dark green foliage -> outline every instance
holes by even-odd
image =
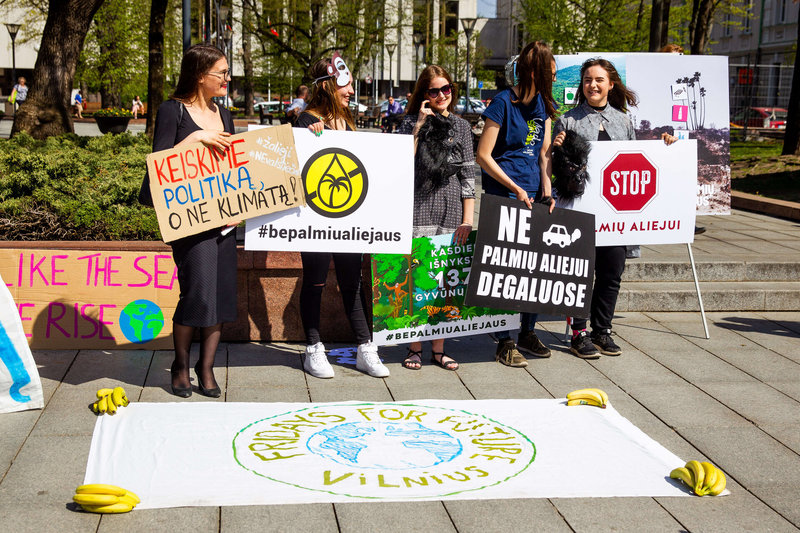
[[[9,240],[160,240],[154,209],[140,205],[137,199],[145,168],[146,155],[151,151],[150,140],[143,135],[120,134],[97,137],[82,137],[72,134],[50,137],[44,141],[38,141],[22,132],[9,140],[0,140],[0,239]]]

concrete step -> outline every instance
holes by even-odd
[[[759,256],[755,252],[751,257],[739,259],[721,258],[719,260],[695,259],[697,274],[699,281],[793,281],[800,280],[800,255],[796,256],[785,255],[779,256]],[[627,260],[623,278],[623,282],[656,282],[693,281],[691,267],[688,255],[682,258],[656,259],[643,258]]]
[[[705,311],[800,311],[800,281],[701,281],[699,284]],[[690,281],[623,281],[616,308],[617,312],[696,311],[700,310],[694,283]]]

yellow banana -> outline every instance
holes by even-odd
[[[128,491],[125,495],[119,498],[119,502],[130,504],[128,505],[134,506],[141,502],[138,497],[134,494]]]
[[[568,406],[587,405],[599,407],[604,408],[605,406],[598,402],[594,400],[590,399],[579,399],[575,398],[577,399],[568,400],[567,403]]]
[[[692,460],[687,462],[685,466],[692,474],[693,480],[694,482],[693,487],[694,491],[697,495],[701,495],[702,489],[704,485],[704,479],[705,475],[704,470],[702,466],[697,460]]]
[[[687,485],[691,489],[694,485],[694,481],[691,472],[685,467],[679,467],[672,470],[670,474],[670,478],[676,479],[681,481]]]
[[[718,470],[713,464],[704,461],[700,463],[704,470],[704,479],[703,488],[706,493],[708,492],[708,489],[716,483]]]
[[[595,390],[589,389],[583,389],[571,392],[567,396],[567,400],[576,400],[581,399],[586,400],[590,400],[596,403],[600,406],[604,408],[605,406],[605,402],[602,395]]]
[[[76,494],[105,494],[120,497],[125,495],[128,491],[122,487],[106,484],[86,484],[79,486],[76,490]]]
[[[99,399],[112,393],[113,389],[105,388],[100,388],[96,393],[98,399]]]
[[[121,406],[123,407],[128,405],[129,403],[124,390],[122,387],[116,387],[113,391],[112,398],[114,402],[117,406]]]
[[[99,401],[99,400],[91,404],[91,410],[95,413],[99,413],[98,405]]]
[[[121,497],[109,494],[99,494],[86,493],[82,494],[75,494],[72,500],[81,505],[98,506],[112,505],[121,502]]]
[[[110,396],[108,397],[107,398],[107,413],[112,416],[116,414],[117,410],[117,407],[113,401]]]
[[[101,398],[97,403],[98,408],[98,412],[101,414],[105,414],[107,412],[108,408],[108,396]]]
[[[719,469],[716,469],[717,473],[717,478],[713,486],[708,487],[708,494],[714,496],[718,495],[724,491],[726,486],[726,477],[723,471]]]
[[[602,397],[603,403],[603,404],[607,404],[609,400],[608,396],[603,390],[595,388],[589,388],[591,389],[586,389],[588,390],[596,392]]]
[[[125,503],[119,502],[111,505],[99,506],[81,505],[82,508],[88,512],[108,514],[115,513],[124,513],[129,512],[133,509],[132,505]]]

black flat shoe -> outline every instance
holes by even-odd
[[[221,395],[221,390],[219,386],[210,389],[206,389],[203,385],[200,375],[200,365],[199,363],[194,367],[195,369],[198,386],[200,393],[205,396],[215,398],[219,398]]]
[[[189,398],[192,394],[192,389],[190,384],[188,387],[177,387],[171,383],[171,388],[173,395],[183,398]],[[170,369],[171,377],[174,380],[176,373],[174,369],[174,362]]]

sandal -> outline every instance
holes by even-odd
[[[458,369],[459,365],[454,359],[443,352],[432,352],[432,362],[440,366],[445,369],[450,371],[454,371]],[[443,361],[444,357],[446,357],[450,360],[447,361]],[[437,359],[437,355],[441,356]]]
[[[408,357],[404,360],[402,364],[405,368],[413,370],[421,370],[421,361],[422,351],[414,351],[407,347],[408,353]]]

